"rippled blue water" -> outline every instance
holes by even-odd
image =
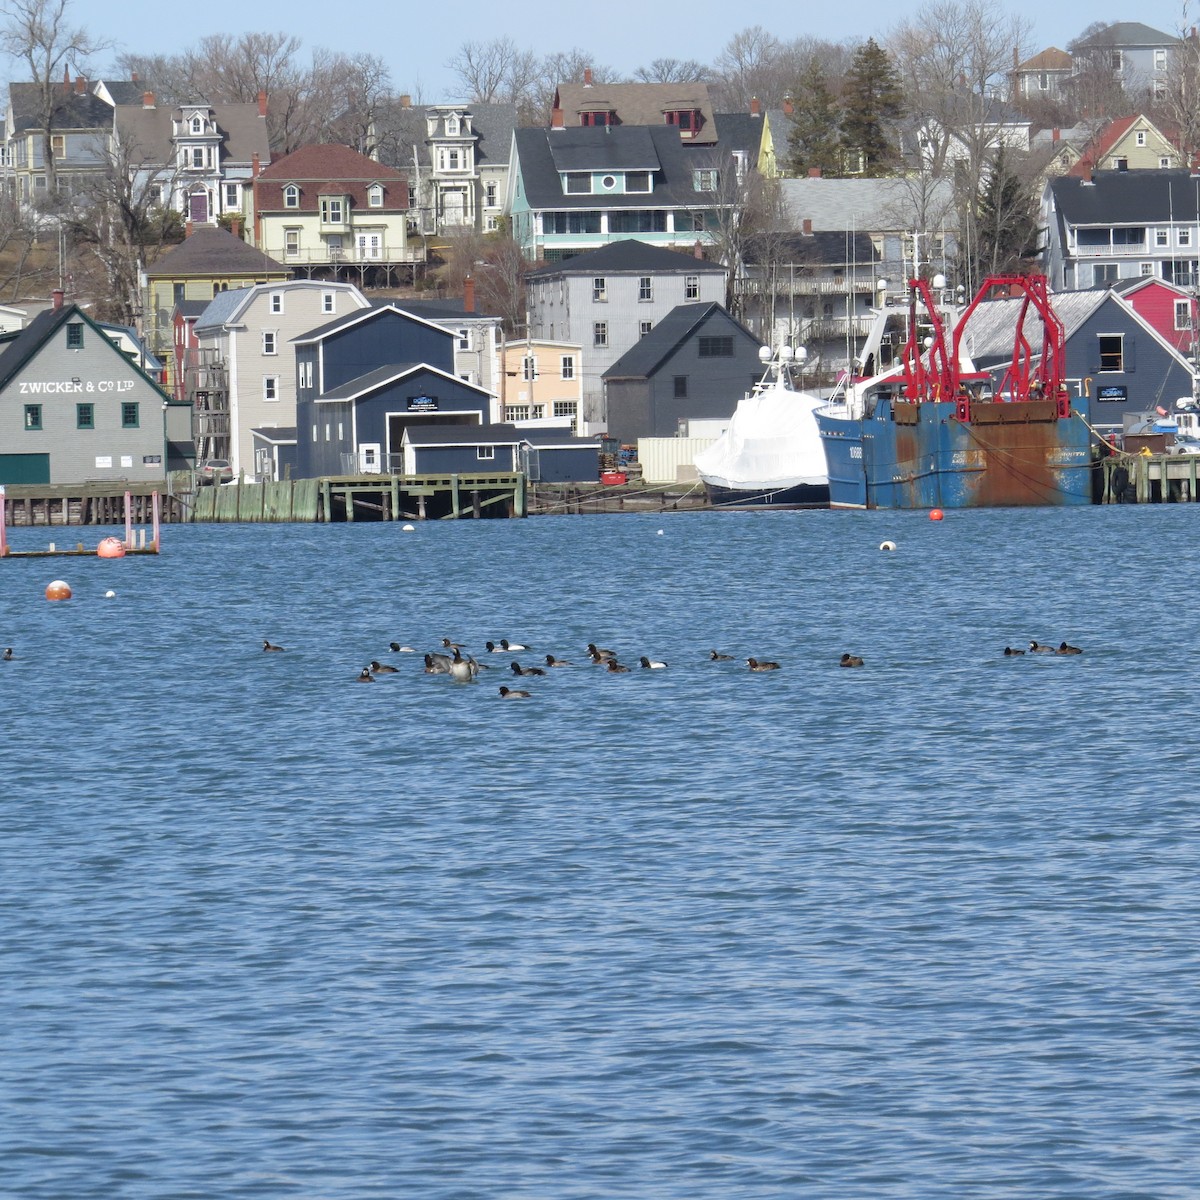
[[[1172,507],[952,513],[939,525],[919,513],[677,514],[349,527],[168,527],[159,559],[0,562],[0,639],[18,658],[0,666],[4,754],[0,829],[0,1194],[21,1198],[466,1197],[969,1197],[1194,1198],[1200,1188],[1199,831],[1190,729],[1200,689],[1194,666],[1195,512]],[[532,701],[500,701],[501,669],[474,686],[422,675],[417,656],[388,653],[391,639],[432,650],[445,635],[477,648],[506,636],[580,664],[525,682]],[[583,662],[587,641],[668,660],[668,670],[610,675]],[[1085,647],[1080,658],[1001,658],[1003,646],[1065,639]],[[368,687],[351,682],[372,657],[402,668]],[[57,574],[73,585],[71,602],[47,604],[41,592]],[[780,672],[752,676],[741,659],[775,658]],[[17,549],[45,545],[43,530],[14,533]],[[864,670],[838,668],[843,650],[864,656]]]

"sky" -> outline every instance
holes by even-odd
[[[460,98],[453,73],[444,65],[462,43],[508,37],[541,55],[578,48],[593,52],[594,60],[627,74],[657,58],[693,59],[711,64],[734,34],[757,23],[784,41],[804,35],[835,41],[883,38],[897,22],[911,19],[919,4],[897,5],[891,0],[857,0],[853,7],[796,5],[795,0],[762,0],[747,11],[705,0],[689,8],[685,21],[678,6],[634,0],[610,0],[603,6],[577,10],[583,20],[571,21],[573,6],[532,4],[522,10],[481,0],[461,0],[449,8],[426,4],[373,4],[359,9],[358,19],[331,20],[329,4],[315,0],[258,0],[252,5],[199,6],[187,10],[186,21],[168,19],[161,0],[122,0],[117,4],[96,6],[75,1],[71,10],[73,22],[112,42],[116,50],[147,54],[175,54],[212,32],[284,31],[299,37],[306,51],[319,47],[347,53],[365,50],[381,56],[390,67],[394,90],[411,94],[416,102],[432,103]],[[1136,20],[1167,33],[1200,22],[1200,1],[1187,13],[1184,0],[1158,0],[1102,13],[1083,0],[1065,0],[1049,7],[1043,0],[1017,0],[1004,8],[1028,19],[1033,27],[1029,45],[1021,47],[1022,59],[1052,45],[1062,48],[1094,21]],[[91,76],[112,75],[112,51],[91,64]],[[12,63],[2,63],[10,80],[25,74]]]

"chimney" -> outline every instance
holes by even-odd
[[[822,172],[820,167],[810,167],[808,170],[808,178],[821,178]]]
[[[471,313],[475,313],[475,282],[473,276],[467,275],[464,280],[464,293],[463,304],[464,312]]]
[[[411,107],[412,102],[410,94],[401,94],[399,97],[399,106],[403,109],[407,109]]]
[[[234,236],[240,240],[242,235],[242,222],[240,216],[233,216],[230,220],[230,231]]]
[[[562,108],[553,108],[551,114],[551,129],[558,129],[560,130],[564,128],[564,114]]]
[[[80,75],[76,77],[75,86],[75,91],[77,95],[82,95],[86,93],[86,77]]]
[[[256,178],[261,173],[260,158],[259,153],[255,152],[252,155],[252,178]]]
[[[151,91],[144,91],[143,96],[143,109],[153,109],[156,107],[155,94]]]
[[[63,307],[64,295],[63,289],[54,289],[52,292],[52,306],[54,310],[58,310]]]
[[[585,67],[583,74],[583,86],[589,88],[593,86],[593,73],[591,67]]]
[[[185,238],[190,238],[194,231],[194,227],[193,222],[189,220],[185,224]]]
[[[1014,71],[1018,67],[1020,61],[1018,47],[1014,45],[1012,55]]]
[[[1057,127],[1053,127],[1051,132],[1052,136],[1052,142],[1057,143],[1061,138],[1061,129]]]
[[[258,114],[260,118],[265,118],[267,114],[267,94],[265,90],[260,89],[257,96],[258,106]]]
[[[64,66],[63,79],[63,85],[65,90],[69,92],[71,89],[71,82],[70,78],[69,67]]]
[[[138,72],[135,70],[130,72],[131,78],[131,82],[135,83],[138,82],[139,78]]]
[[[755,97],[752,97],[750,103],[750,116],[757,118],[761,116],[761,106],[759,98]]]
[[[789,97],[785,97],[783,101],[783,111],[785,115],[792,116],[794,112],[794,107],[792,99]]]
[[[696,239],[693,249],[693,257],[698,260],[702,261],[704,257],[703,250],[700,240]]]
[[[812,236],[813,232],[812,218],[804,218],[802,222],[802,231],[805,236]]]

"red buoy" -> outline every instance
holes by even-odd
[[[46,599],[52,601],[65,600],[71,598],[72,593],[69,584],[61,580],[55,580],[48,584],[45,590]]]
[[[100,541],[97,547],[97,556],[103,558],[116,558],[123,557],[126,551],[124,543],[116,537],[106,537]]]
[[[930,511],[929,515],[929,519],[935,521],[940,521],[944,519],[944,514],[941,509],[935,508]]]

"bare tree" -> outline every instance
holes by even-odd
[[[753,97],[772,107],[781,101],[788,85],[798,72],[793,73],[788,67],[781,70],[782,45],[778,39],[760,26],[752,26],[734,35],[719,54],[715,63],[713,84],[722,111],[747,111]]]
[[[483,234],[473,231],[466,231],[450,240],[443,263],[436,274],[439,289],[447,293],[459,294],[468,276],[473,280],[477,302],[484,312],[502,317],[505,332],[511,337],[524,327],[526,319],[525,274],[534,265],[524,258],[516,241],[504,229],[493,233]]]
[[[1167,75],[1154,107],[1164,125],[1178,129],[1179,143],[1186,165],[1194,168],[1200,160],[1200,43],[1195,24],[1189,21],[1189,3],[1185,0],[1182,12],[1182,25],[1178,32],[1179,42],[1174,53],[1169,56]]]
[[[485,42],[474,41],[463,43],[445,65],[456,75],[468,99],[479,103],[495,103],[505,101],[511,93],[511,81],[514,73],[522,70],[521,63],[525,53],[508,36]]]
[[[3,24],[0,28],[0,48],[24,64],[37,88],[37,118],[41,135],[48,198],[57,196],[57,165],[52,146],[52,132],[56,110],[62,99],[62,75],[73,66],[80,72],[89,57],[104,48],[108,44],[88,33],[84,28],[71,25],[68,16],[69,0],[2,0],[0,8]]]
[[[692,59],[684,60],[669,57],[655,59],[647,65],[638,67],[633,73],[634,82],[666,83],[706,82],[712,73],[710,68]]]

